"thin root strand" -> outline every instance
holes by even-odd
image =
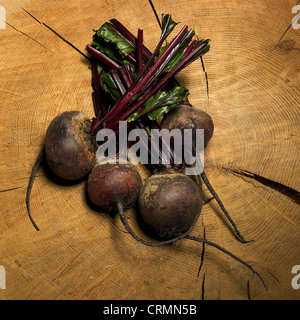
[[[224,206],[218,195],[213,188],[208,179],[204,171],[201,173],[201,177],[204,183],[213,196],[215,198],[221,209],[230,223],[234,229],[239,239],[242,243],[249,243],[255,241],[253,240],[248,240],[250,241],[245,240],[243,236],[242,236],[235,223],[230,216],[228,212]],[[201,181],[199,176],[197,176],[200,184],[200,180]]]
[[[263,279],[259,273],[255,270],[254,270],[252,266],[251,266],[247,263],[229,251],[222,247],[217,244],[205,239],[201,239],[193,236],[187,235],[184,238],[195,241],[199,242],[204,243],[211,246],[216,248],[224,253],[228,255],[245,266],[249,269],[255,274],[257,275],[262,282],[267,291],[268,289]]]
[[[34,181],[36,174],[41,164],[45,157],[45,149],[43,148],[39,154],[33,166],[27,189],[26,198],[26,205],[29,218],[36,230],[38,231],[40,230],[31,215],[30,208],[30,196]]]
[[[249,269],[255,274],[257,275],[262,282],[267,291],[268,289],[263,279],[260,274],[256,271],[247,263],[229,251],[222,247],[217,244],[205,239],[203,239],[189,235],[190,232],[193,227],[183,234],[177,237],[171,239],[153,243],[154,242],[149,242],[144,240],[135,234],[135,233],[132,229],[129,224],[126,216],[123,210],[122,204],[119,201],[117,204],[119,214],[122,222],[125,228],[130,235],[136,240],[147,246],[156,247],[163,245],[170,244],[175,242],[181,239],[186,239],[191,240],[205,244],[214,247],[219,250],[228,255],[245,266]]]

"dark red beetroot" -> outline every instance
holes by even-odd
[[[172,130],[176,128],[180,129],[182,132],[186,129],[204,129],[204,146],[207,145],[213,134],[214,129],[214,125],[212,119],[205,111],[184,105],[179,105],[178,107],[166,114],[161,123],[161,128],[165,128],[169,130]],[[218,203],[224,213],[226,217],[233,227],[239,239],[243,242],[247,242],[241,234],[236,225],[225,208],[218,195],[213,188],[210,183],[204,171],[198,176],[200,182],[200,175],[205,184],[212,194]]]
[[[153,175],[146,180],[141,190],[139,197],[139,207],[141,215],[144,221],[157,232],[159,236],[175,237],[184,233],[190,229],[195,221],[201,210],[203,197],[200,188],[188,177],[173,170],[167,170],[160,173]]]
[[[50,124],[47,130],[45,142],[45,151],[48,164],[54,173],[61,178],[69,180],[78,180],[88,175],[88,174],[95,164],[96,160],[95,154],[96,148],[92,140],[90,133],[91,124],[88,118],[84,113],[76,111],[69,111],[61,114],[54,118]]]
[[[94,167],[89,175],[87,185],[87,192],[90,199],[94,204],[105,210],[109,211],[118,209],[118,203],[124,208],[132,206],[137,198],[142,186],[142,179],[137,169],[131,163],[123,164],[110,164],[98,164]]]
[[[204,146],[208,143],[212,136],[214,131],[214,126],[213,121],[209,114],[202,110],[192,107],[185,105],[179,105],[174,109],[167,113],[164,117],[161,123],[161,128],[165,128],[169,130],[174,130],[172,129],[177,128],[182,131],[185,129],[204,129]]]

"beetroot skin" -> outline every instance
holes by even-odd
[[[69,111],[61,114],[54,118],[50,124],[47,130],[45,142],[45,151],[48,164],[54,173],[61,178],[69,180],[77,180],[87,176],[90,171],[96,163],[96,148],[92,140],[90,133],[91,124],[87,116],[83,113],[76,111]]]
[[[161,124],[161,128],[165,128],[169,130],[172,130],[176,128],[180,129],[182,131],[185,129],[204,129],[204,145],[206,145],[212,137],[214,130],[214,124],[212,119],[209,114],[202,110],[192,107],[185,105],[179,105],[168,113],[164,117]]]
[[[139,198],[139,206],[141,215],[145,223],[155,230],[159,236],[175,237],[189,230],[193,224],[202,207],[203,196],[201,191],[197,184],[190,178],[182,174],[172,170],[167,170],[163,172],[153,175],[146,180],[141,190]]]
[[[139,194],[142,184],[142,179],[137,169],[131,163],[123,164],[110,164],[97,164],[93,169],[89,175],[87,185],[87,192],[90,199],[94,204],[105,210],[111,211],[112,210],[116,210],[118,203],[121,203],[122,207],[126,208],[133,205]]]

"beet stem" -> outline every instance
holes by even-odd
[[[112,112],[111,117],[113,119],[119,119],[121,113],[123,113],[125,107],[127,108],[148,88],[150,84],[156,77],[156,72],[165,59],[175,47],[182,37],[187,30],[187,26],[184,26],[178,34],[172,41],[169,46],[164,52],[158,60],[153,65],[149,72],[147,72],[150,65],[153,61],[157,54],[165,38],[162,37],[155,50],[151,58],[147,62],[139,76],[138,76],[130,89],[120,98],[111,111]],[[139,103],[128,112],[121,118],[126,120],[128,116],[136,110],[141,104]],[[109,125],[112,129],[116,124],[114,123],[117,121],[112,121],[113,124]],[[145,102],[144,99],[142,105]],[[155,93],[151,93],[151,95]]]
[[[161,129],[156,121],[150,121],[149,119],[145,118],[143,123],[139,118],[137,121],[138,125],[147,133],[148,142],[143,144],[144,145],[148,151],[149,157],[154,156],[158,157],[159,163],[155,164],[153,164],[154,168],[157,165],[162,166],[165,168],[170,168],[175,167],[174,160],[174,150],[166,143],[164,138],[161,135],[159,138],[159,142],[161,142],[161,146],[160,148],[160,143],[152,143],[153,136],[150,136],[145,125],[145,124],[152,129]],[[162,149],[162,148],[164,144],[170,153],[170,159],[168,159],[167,155],[164,153]],[[148,146],[150,145],[151,147]]]
[[[138,30],[138,37],[137,54],[137,60],[138,74],[140,74],[142,72],[143,68],[143,30],[139,29]]]
[[[92,99],[94,110],[96,117],[97,117],[101,118],[102,116],[101,109],[97,94],[95,93],[97,92],[92,92]]]
[[[178,63],[157,82],[159,76],[165,71],[165,67],[178,51],[183,50],[183,45],[186,41],[190,41],[190,36],[192,31],[188,31],[186,24],[171,42],[163,53],[158,57],[157,61],[154,61],[162,45],[170,33],[169,24],[171,18],[168,16],[168,21],[163,29],[159,42],[151,56],[143,67],[143,32],[139,29],[137,39],[116,20],[111,20],[111,22],[118,32],[122,34],[126,33],[125,38],[130,38],[134,44],[137,51],[137,69],[138,73],[136,78],[131,84],[128,89],[115,104],[105,119],[105,127],[113,129],[118,125],[118,121],[124,121],[140,107],[154,94],[165,86],[172,77],[195,60],[207,52],[209,48],[208,44],[209,40],[193,41],[188,47],[182,60]],[[113,68],[120,69],[117,63],[113,65],[109,58],[91,46],[87,46],[87,50],[93,55],[111,64]],[[153,108],[146,113],[153,111]],[[150,67],[153,62],[154,64]]]
[[[130,86],[133,82],[133,76],[132,72],[133,74],[132,70],[131,70],[129,65],[124,65],[125,71],[127,75],[128,79],[130,83]]]
[[[86,49],[90,54],[104,63],[109,67],[112,69],[119,69],[121,66],[113,60],[107,56],[96,49],[89,45],[88,46],[87,44]]]
[[[128,42],[129,42],[134,46],[136,46],[137,40],[137,38],[122,24],[116,19],[111,19],[110,21],[115,28],[117,30],[126,38]],[[146,60],[150,59],[151,55],[152,55],[150,51],[143,45],[143,54]]]
[[[136,37],[123,25],[116,19],[111,19],[110,21],[114,26],[127,40],[133,44],[139,43]],[[142,43],[142,48],[143,52],[144,60],[148,61],[151,58],[152,54],[150,50],[143,44]],[[173,86],[179,86],[179,85],[178,81],[174,78],[171,78],[171,80],[173,84]],[[187,97],[186,100],[186,104],[189,104],[189,101]],[[158,21],[161,28],[161,24],[159,20]],[[184,54],[186,55],[190,52],[188,52]],[[126,68],[129,65],[125,65]],[[132,80],[131,83],[133,82]]]
[[[128,77],[127,74],[126,70],[124,66],[122,66],[119,70],[120,73],[126,85],[127,89],[129,88],[132,82]],[[125,92],[124,93],[125,95]]]
[[[96,108],[95,112],[96,117],[104,117],[107,113],[107,111],[104,105],[103,99],[101,97],[101,80],[100,78],[101,76],[98,69],[98,64],[95,58],[92,61],[92,85],[93,89],[95,92],[97,97],[97,101],[99,105],[97,106],[97,102],[96,104]],[[100,110],[97,113],[97,108]]]
[[[30,196],[34,181],[36,174],[41,164],[45,157],[45,149],[43,148],[39,154],[33,166],[27,189],[26,198],[26,205],[29,218],[31,221],[36,230],[38,231],[40,230],[39,228],[33,219],[31,215],[30,208]]]
[[[196,49],[186,57],[180,62],[157,83],[148,93],[131,108],[128,111],[121,115],[117,114],[117,116],[114,115],[113,120],[107,127],[114,128],[117,124],[116,117],[120,121],[124,121],[134,112],[141,106],[153,95],[165,85],[169,79],[195,60],[197,58],[193,58],[199,51],[205,47],[207,43],[203,43]],[[137,89],[144,89],[149,86],[153,80],[149,77],[154,77],[154,73],[158,67],[163,61],[168,50],[171,47],[172,43],[177,43],[180,34],[179,33],[168,48],[158,60],[152,68],[146,75],[139,83],[136,87],[132,89],[131,94],[133,95],[137,93]],[[119,106],[115,109],[119,110],[123,110],[125,104],[128,108],[134,101],[133,99],[130,103],[128,100],[122,101],[123,98],[128,95],[128,91],[124,96],[122,96],[115,106],[114,109],[118,104],[122,104],[120,108]],[[153,109],[147,111],[147,113],[153,111]],[[182,34],[184,29],[181,30]],[[148,81],[145,85],[145,81]],[[204,53],[200,54],[203,55]]]
[[[113,79],[118,89],[121,94],[121,95],[125,94],[126,90],[116,70],[113,69],[109,72]]]

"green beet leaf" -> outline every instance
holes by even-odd
[[[105,41],[114,45],[118,51],[120,55],[124,58],[134,51],[135,49],[115,28],[110,24],[105,22],[97,32],[97,36],[98,36]]]

